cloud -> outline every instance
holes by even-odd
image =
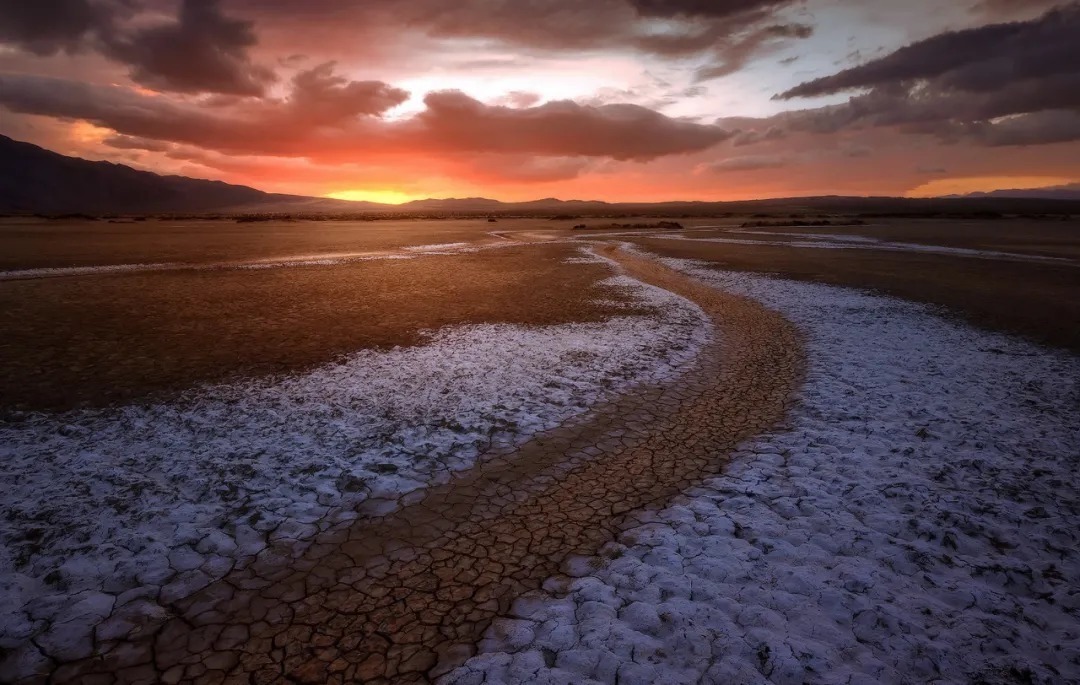
[[[852,89],[904,85],[916,81],[969,91],[984,91],[998,88],[1003,82],[1046,77],[1075,72],[1080,61],[1080,41],[1076,40],[1080,26],[1080,3],[1047,12],[1036,20],[991,25],[960,31],[947,32],[907,46],[886,56],[832,75],[801,84],[779,96],[783,99],[826,95]]]
[[[1015,17],[1019,15],[1025,15],[1034,12],[1040,12],[1052,7],[1062,4],[1062,0],[980,0],[972,8],[975,13],[998,19]]]
[[[548,102],[538,106],[515,108],[486,104],[455,91],[429,93],[425,98],[426,109],[406,120],[385,120],[379,115],[407,98],[406,92],[381,82],[348,80],[336,75],[327,64],[294,76],[288,96],[278,99],[224,101],[216,107],[171,98],[146,96],[131,89],[24,75],[0,74],[0,104],[15,112],[86,121],[134,138],[180,143],[228,153],[352,161],[371,155],[394,156],[431,156],[470,153],[596,158],[641,161],[704,150],[729,138],[731,134],[717,126],[670,118],[648,108],[627,104],[588,106],[569,101]]]
[[[538,103],[542,99],[540,95],[535,93],[524,91],[511,91],[496,99],[493,104],[518,108],[523,108],[532,106]]]
[[[746,171],[752,171],[781,168],[787,166],[791,160],[783,156],[765,155],[758,156],[748,156],[734,157],[707,164],[701,165],[700,170],[716,173],[722,173]]]
[[[40,54],[91,49],[130,67],[133,81],[156,90],[192,93],[211,92],[249,96],[262,94],[274,78],[274,71],[250,57],[259,35],[270,31],[285,54],[391,53],[406,46],[422,51],[458,46],[464,41],[536,55],[620,52],[668,61],[702,56],[709,64],[698,72],[699,81],[731,74],[756,57],[811,34],[809,25],[775,21],[776,13],[802,0],[595,0],[586,4],[575,0],[537,0],[525,3],[496,0],[465,0],[449,4],[439,0],[368,0],[360,4],[343,0],[178,0],[178,16],[163,22],[157,5],[147,0],[0,0],[0,41]]]
[[[115,6],[89,0],[0,0],[0,41],[14,45],[34,54],[45,56],[62,51],[74,52],[84,48],[90,35],[112,24]]]
[[[1028,21],[995,24],[968,30],[947,32],[910,45],[878,59],[800,85],[776,97],[784,99],[828,95],[855,89],[865,91],[852,96],[846,104],[781,114],[772,123],[793,130],[828,133],[859,127],[893,127],[909,133],[935,135],[950,142],[966,136],[987,145],[1031,145],[1080,139],[1075,113],[1080,101],[1080,4],[1074,3]]]
[[[771,11],[783,6],[793,4],[798,0],[628,0],[641,15],[660,17],[686,16],[693,17],[728,17],[743,14]]]
[[[788,41],[794,39],[806,39],[814,33],[812,27],[804,24],[793,23],[767,25],[755,29],[726,43],[716,49],[713,63],[697,71],[695,76],[698,81],[710,80],[732,74],[744,67],[751,59],[783,46]]]
[[[155,152],[166,152],[171,148],[167,143],[124,135],[117,134],[105,138],[102,142],[106,145],[113,148],[124,150],[139,150]]]
[[[655,111],[632,104],[583,105],[570,101],[556,101],[529,108],[511,108],[485,105],[459,92],[446,91],[429,94],[425,99],[426,109],[410,123],[424,132],[419,137],[435,147],[449,143],[463,151],[490,151],[567,156],[608,157],[619,160],[648,160],[663,156],[701,150],[726,140],[730,134],[717,127],[669,118]]]
[[[335,63],[329,62],[296,74],[292,80],[292,89],[288,104],[297,116],[298,122],[310,125],[330,125],[349,120],[358,115],[379,115],[407,100],[409,96],[408,92],[379,81],[351,81],[334,72]]]
[[[540,157],[528,155],[479,154],[463,159],[453,160],[446,170],[461,178],[466,178],[473,183],[490,184],[547,183],[576,179],[593,165],[593,160],[580,157]]]
[[[1080,112],[1073,110],[1052,110],[1007,117],[996,121],[974,124],[963,130],[962,134],[983,144],[994,147],[1007,146],[1041,145],[1080,140]]]
[[[272,70],[252,62],[248,51],[258,43],[252,22],[229,17],[224,14],[220,0],[180,0],[176,18],[162,22],[153,10],[153,6],[137,0],[0,0],[0,41],[40,56],[51,55],[62,51],[72,53],[93,50],[112,60],[128,66],[134,82],[153,89],[193,93],[210,92],[249,96],[262,94],[274,77]]]
[[[211,108],[206,101],[194,102],[161,96],[148,96],[129,88],[97,85],[36,76],[7,74],[0,75],[0,104],[15,112],[89,121],[130,137],[189,144],[212,149],[254,154],[264,152],[286,156],[303,156],[303,147],[307,142],[328,144],[333,131],[360,131],[364,121],[405,100],[409,94],[385,83],[372,81],[354,82],[336,77],[325,64],[294,76],[289,95],[281,99],[226,99]]]
[[[779,126],[772,125],[744,131],[739,129],[732,139],[732,144],[736,147],[740,147],[752,145],[763,142],[768,142],[781,140],[787,136],[787,132]],[[740,120],[730,120],[733,125],[738,126],[741,124],[754,124],[753,120],[745,119]]]
[[[298,27],[318,26],[320,35],[335,34],[335,40],[355,50],[357,31],[365,33],[371,44],[360,49],[390,50],[397,42],[433,41],[460,45],[463,41],[527,55],[620,52],[668,60],[699,56],[719,65],[741,65],[754,56],[754,49],[771,50],[779,43],[808,36],[808,27],[774,20],[776,13],[802,0],[590,0],[532,0],[526,3],[503,0],[461,0],[450,4],[442,0],[370,0],[360,3],[337,0],[235,0],[234,7],[242,14],[256,19],[260,27],[280,35],[283,27],[294,32]]]
[[[863,158],[873,156],[873,150],[871,147],[863,145],[848,145],[842,147],[840,151],[841,155],[848,158]]]
[[[258,42],[251,22],[230,18],[222,13],[220,0],[182,0],[176,21],[133,30],[124,34],[110,33],[104,37],[103,54],[132,67],[131,78],[137,83],[151,88],[183,92],[210,92],[243,95],[260,95],[275,76],[268,68],[254,64],[248,56],[248,50]]]

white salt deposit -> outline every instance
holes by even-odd
[[[592,563],[571,563],[572,582],[550,580],[547,592],[519,599],[511,616],[495,622],[478,656],[445,678],[445,683],[968,683],[1080,683],[1080,492],[1076,476],[1080,453],[1080,359],[950,321],[926,306],[834,287],[712,271],[694,263],[669,260],[669,264],[725,290],[755,298],[789,318],[804,331],[809,359],[808,379],[789,429],[745,444],[733,455],[730,467],[628,532]]]
[[[31,280],[51,278],[151,272],[182,271],[250,270],[335,265],[386,259],[410,259],[416,255],[388,252],[364,252],[360,253],[329,253],[317,255],[305,255],[266,259],[203,263],[166,262],[84,266],[76,267],[49,267],[0,271],[0,281]],[[431,252],[431,254],[450,254],[450,252]]]
[[[412,252],[446,254],[462,252],[476,251],[478,248],[466,242],[457,242],[453,243],[430,244],[405,247],[405,249]]]
[[[52,267],[10,270],[0,271],[0,281],[38,279],[70,276],[99,275],[152,271],[171,270],[185,268],[185,264],[177,263],[135,263],[133,264],[99,265],[75,267]]]
[[[30,638],[52,655],[72,657],[88,653],[92,627],[111,611],[117,598],[148,597],[147,610],[195,591],[228,572],[239,559],[258,553],[272,539],[304,540],[330,525],[357,517],[357,511],[386,512],[398,505],[398,498],[466,468],[492,443],[517,443],[582,413],[612,393],[675,376],[711,335],[707,319],[695,305],[666,292],[620,276],[605,282],[643,306],[655,308],[656,316],[618,316],[601,323],[532,327],[490,324],[448,328],[432,334],[429,344],[414,348],[359,352],[305,374],[202,388],[176,403],[30,416],[0,425],[0,647],[25,660]]]

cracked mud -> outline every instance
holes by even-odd
[[[790,406],[804,367],[799,337],[793,324],[749,299],[723,293],[647,259],[606,246],[602,253],[619,262],[629,275],[693,301],[714,321],[718,334],[679,381],[618,398],[583,419],[543,434],[523,446],[487,455],[483,463],[447,484],[408,496],[398,511],[327,532],[302,551],[284,542],[265,550],[252,563],[168,607],[172,615],[159,622],[127,621],[119,611],[99,626],[95,657],[59,665],[52,673],[23,682],[80,683],[264,683],[425,682],[445,673],[470,657],[489,623],[523,593],[538,587],[576,557],[592,554],[637,520],[636,515],[664,505],[670,498],[718,471],[737,444],[780,423]]]

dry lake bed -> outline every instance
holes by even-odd
[[[598,219],[501,218],[397,221],[144,220],[135,223],[0,219],[0,683],[901,683],[1080,683],[1080,222],[1027,219],[868,219],[861,225],[790,226],[784,219]]]

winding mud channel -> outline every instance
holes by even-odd
[[[525,591],[537,589],[574,557],[592,554],[636,520],[635,514],[665,505],[672,497],[719,471],[738,444],[783,422],[804,372],[803,352],[795,325],[750,299],[726,294],[650,260],[604,245],[599,253],[617,262],[627,275],[693,301],[711,318],[717,334],[677,383],[645,389],[617,399],[582,419],[539,436],[523,446],[489,458],[450,483],[430,489],[383,518],[368,518],[324,536],[294,559],[286,548],[269,549],[245,568],[168,607],[172,615],[162,623],[99,632],[96,657],[59,666],[53,673],[23,682],[76,683],[268,683],[423,682],[432,680],[465,661],[492,620]]]

